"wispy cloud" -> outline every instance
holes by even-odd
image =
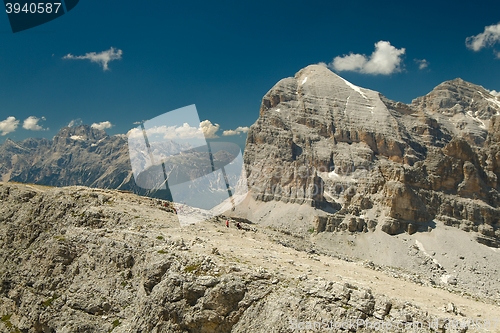
[[[12,116],[10,116],[5,119],[6,120],[0,121],[0,131],[2,136],[4,136],[15,131],[17,128],[19,124],[19,120]]]
[[[44,117],[39,118],[35,116],[30,116],[24,120],[23,125],[22,127],[27,130],[36,131],[40,131],[47,130],[49,129],[45,129],[37,123],[40,121],[44,121],[47,119]]]
[[[247,133],[249,131],[249,127],[241,127],[241,126],[233,130],[227,130],[223,131],[222,135],[225,136],[230,136],[239,135],[243,133]]]
[[[388,41],[380,41],[375,44],[375,51],[368,57],[367,55],[350,53],[349,55],[339,56],[335,57],[331,63],[328,66],[334,70],[339,71],[352,71],[367,74],[378,75],[376,74],[388,75],[397,72],[401,70],[402,57],[405,53],[405,48],[398,49],[390,44]]]
[[[474,51],[478,51],[486,47],[492,46],[498,42],[500,42],[500,23],[494,25],[486,26],[483,32],[478,34],[474,36],[467,37],[465,42],[467,47],[468,48]],[[500,59],[500,52],[495,51],[496,57]]]
[[[414,60],[418,65],[419,69],[422,70],[428,68],[429,64],[429,62],[425,59],[414,59]]]
[[[102,130],[108,129],[112,127],[113,127],[113,125],[112,123],[108,121],[103,121],[105,122],[95,123],[94,123],[90,126],[95,129]]]
[[[89,60],[93,62],[97,63],[102,66],[103,70],[105,71],[109,70],[108,63],[115,60],[121,60],[123,52],[121,49],[116,49],[112,47],[108,50],[104,51],[98,53],[94,52],[87,53],[82,56],[75,56],[71,54],[68,54],[61,59]]]

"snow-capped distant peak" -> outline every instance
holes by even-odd
[[[496,90],[493,90],[489,91],[490,94],[496,97],[500,97],[500,92],[497,92]]]

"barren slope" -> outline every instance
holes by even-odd
[[[126,193],[77,187],[52,188],[4,183],[0,185],[0,310],[2,331],[47,332],[293,332],[293,322],[330,321],[340,323],[350,320],[365,319],[370,323],[401,323],[406,326],[418,321],[431,326],[437,318],[450,318],[464,323],[468,319],[495,319],[500,311],[500,307],[493,304],[493,299],[463,296],[458,292],[412,280],[409,276],[399,272],[397,278],[392,267],[341,259],[336,254],[322,249],[322,238],[317,235],[281,233],[263,225],[242,223],[247,230],[238,230],[233,222],[228,229],[221,218],[181,228],[167,203]],[[372,331],[371,327],[356,327],[357,332]],[[418,240],[407,235],[408,242]],[[481,331],[469,325],[469,331]],[[399,326],[387,331],[401,331]]]

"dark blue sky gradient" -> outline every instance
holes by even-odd
[[[12,115],[21,121],[30,116],[47,117],[41,124],[51,131],[32,132],[19,128],[14,132],[0,138],[0,143],[7,137],[18,140],[31,136],[51,137],[72,119],[80,118],[86,123],[109,121],[115,125],[108,133],[126,133],[136,121],[149,119],[168,111],[195,103],[201,120],[208,119],[226,129],[251,125],[257,118],[262,96],[280,79],[290,76],[309,64],[332,61],[334,57],[352,52],[370,55],[377,41],[386,40],[398,48],[406,48],[403,71],[387,76],[342,72],[338,74],[357,85],[379,91],[391,99],[407,102],[428,92],[440,82],[458,77],[500,91],[500,59],[495,58],[493,50],[500,50],[500,45],[474,53],[465,47],[465,38],[483,32],[485,26],[500,23],[500,1],[474,1],[467,4],[433,1],[406,2],[402,1],[251,1],[245,3],[234,1],[192,1],[178,2],[154,0],[149,1],[81,0],[78,6],[62,17],[47,24],[12,35],[6,14],[0,14],[0,122]],[[65,54],[80,55],[108,50],[111,46],[123,50],[123,59],[109,63],[110,71],[103,71],[99,65],[85,60],[62,60]],[[414,58],[428,60],[430,64],[426,70],[419,70]]]

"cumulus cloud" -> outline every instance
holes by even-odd
[[[363,67],[365,66],[368,61],[367,57],[364,55],[351,53],[351,54],[340,57],[340,56],[335,57],[330,65],[331,68],[338,71],[363,71]]]
[[[353,71],[361,73],[377,75],[377,74],[388,75],[400,71],[401,67],[402,57],[405,53],[405,48],[398,49],[390,44],[388,41],[380,41],[375,44],[375,50],[369,57],[363,54],[358,54],[350,53],[349,55],[339,56],[335,57],[329,65],[330,68],[337,71]]]
[[[241,126],[233,130],[227,130],[223,131],[222,135],[224,136],[228,136],[239,135],[243,133],[247,133],[249,131],[249,127],[241,127]]]
[[[4,136],[15,131],[17,128],[19,124],[19,120],[12,116],[10,116],[5,119],[6,120],[0,121],[0,132],[2,136]]]
[[[38,118],[34,116],[30,116],[24,120],[23,125],[22,127],[27,130],[38,131],[47,130],[38,124],[40,120],[44,121],[46,120],[45,117]]]
[[[215,138],[219,138],[216,134],[220,127],[219,124],[213,124],[210,120],[205,120],[200,123],[199,127],[190,126],[188,123],[185,123],[181,126],[165,126],[167,125],[151,127],[147,129],[148,136],[159,136],[165,139],[173,140],[180,139],[196,139]],[[134,128],[126,134],[130,137],[138,138],[143,136],[142,130],[138,128]]]
[[[420,70],[426,69],[429,65],[429,62],[425,59],[414,59],[414,60],[418,65]]]
[[[191,127],[188,123],[185,123],[181,126],[155,126],[147,129],[147,134],[151,137],[155,136],[159,136],[165,139],[173,140],[180,139],[187,139],[196,138],[200,139],[204,138],[203,133],[200,128],[195,127]],[[135,128],[128,132],[128,136],[139,138],[143,136],[142,129]]]
[[[497,92],[496,90],[493,90],[489,91],[491,95],[498,97],[500,97],[500,92]]]
[[[102,130],[108,129],[112,127],[113,127],[112,123],[108,121],[103,121],[105,122],[95,123],[94,123],[90,126],[95,129]]]
[[[115,60],[121,60],[123,52],[121,49],[116,49],[112,47],[108,50],[104,51],[98,53],[94,52],[87,53],[81,56],[75,56],[71,54],[68,54],[61,59],[89,60],[93,62],[97,63],[102,66],[104,71],[109,70],[108,63]]]
[[[465,42],[467,47],[468,48],[474,51],[478,51],[486,47],[491,46],[500,41],[500,23],[494,25],[486,26],[483,32],[477,35],[473,36],[467,37]],[[500,52],[495,54],[499,57]]]
[[[208,138],[217,138],[216,132],[219,130],[219,124],[212,124],[211,121],[207,120],[205,120],[200,123],[200,128],[207,139]]]

